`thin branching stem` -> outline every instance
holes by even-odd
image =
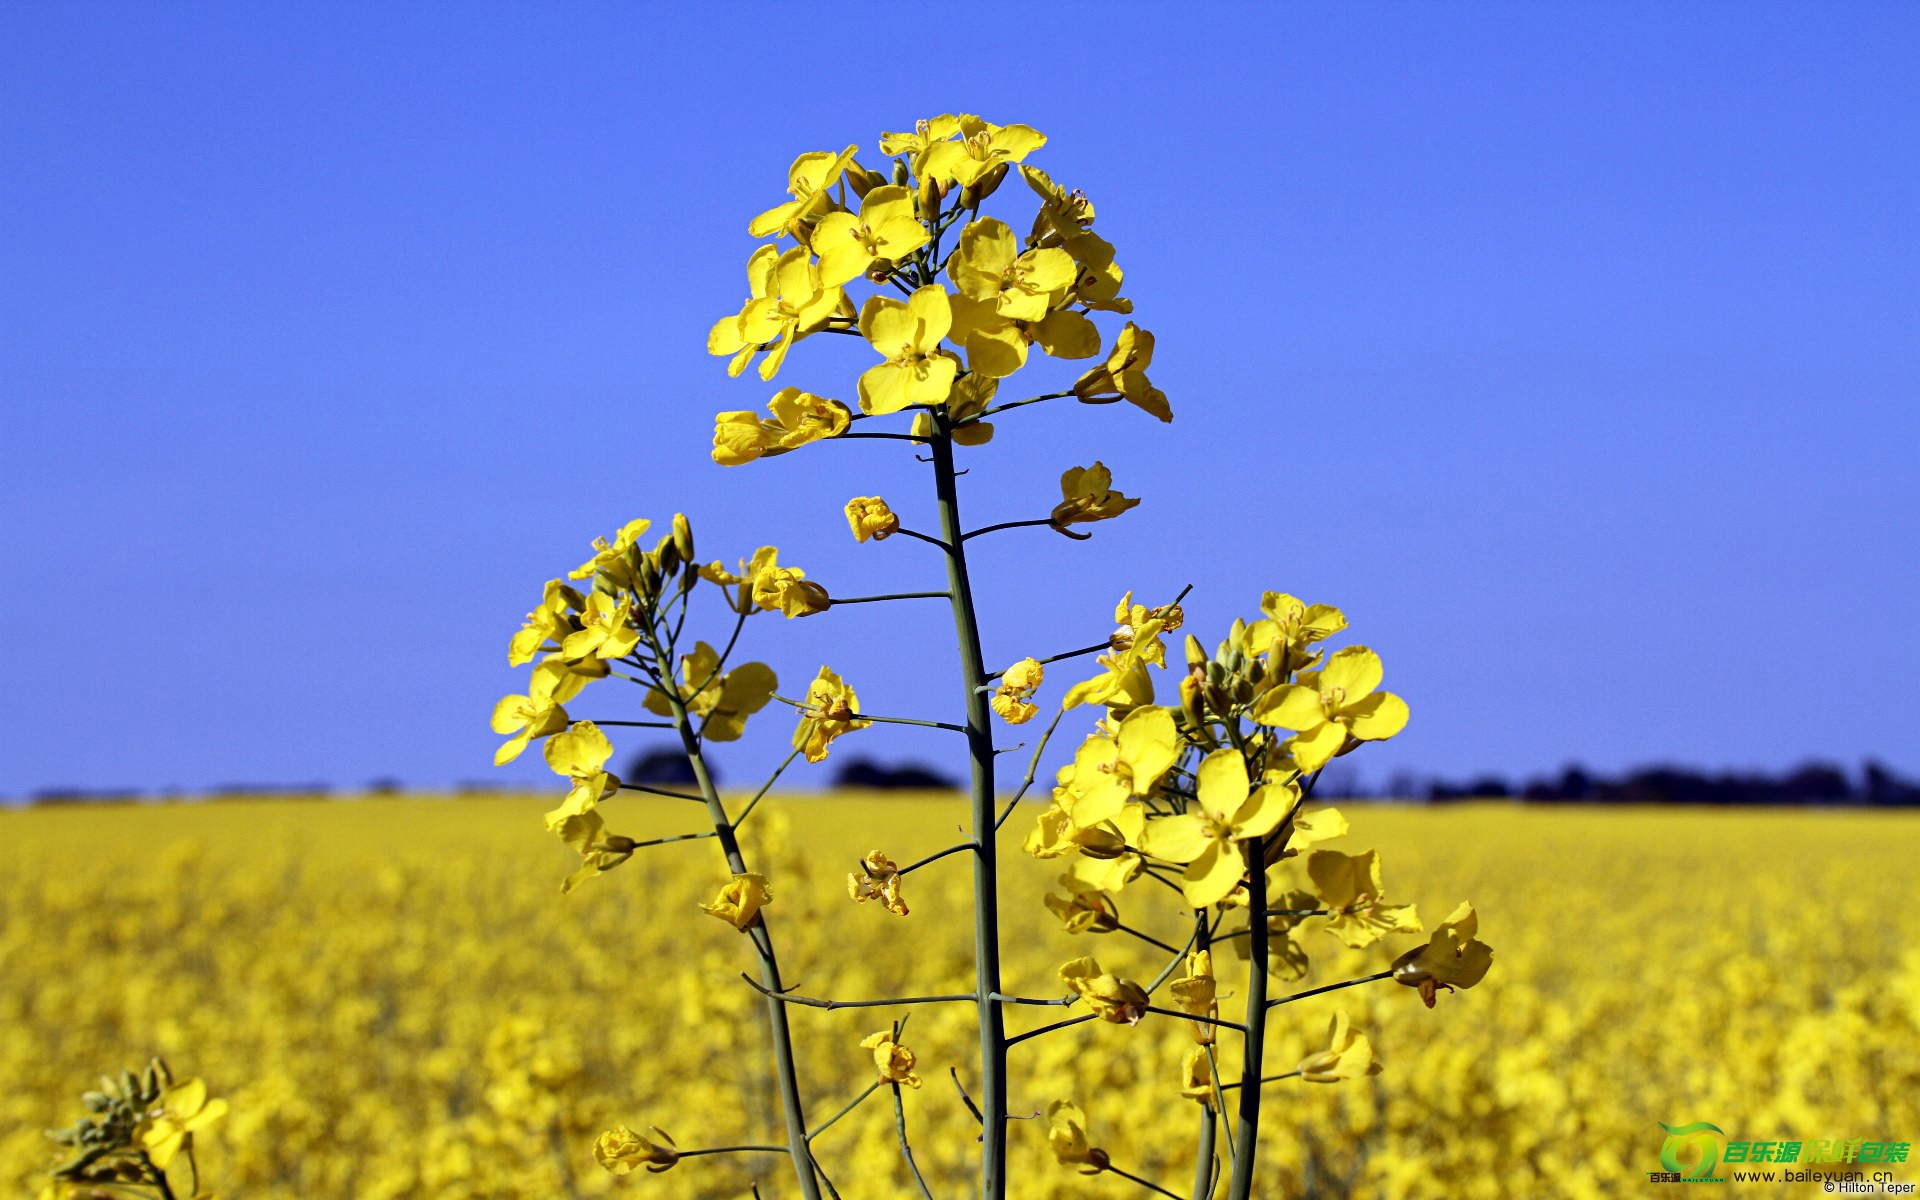
[[[1272,1008],[1341,989],[1392,978],[1394,973],[1391,969],[1377,973],[1304,991],[1266,1002],[1267,1007]]]
[[[1112,649],[1111,641],[1102,641],[1101,643],[1035,660],[1042,665],[1050,664],[1055,662],[1102,652]],[[1001,677],[1005,673],[1005,669],[994,673],[988,677],[990,681]]]
[[[1199,1015],[1176,1009],[1170,1009],[1158,1006],[1150,1005],[1145,1007],[1146,1012],[1177,1018],[1217,1027],[1230,1029],[1246,1034],[1248,1026],[1223,1019]]]
[[[1157,1194],[1169,1197],[1173,1200],[1183,1200],[1177,1194],[1144,1178],[1137,1176],[1109,1163],[1106,1168],[1107,1172],[1128,1180]]]
[[[579,720],[586,720],[598,726],[611,727],[627,727],[673,729],[677,727],[670,721],[628,721],[587,718],[579,718]]]
[[[925,1200],[933,1200],[932,1194],[914,1158],[907,1131],[900,1085],[893,1082],[891,1089],[899,1141],[904,1158]]]
[[[1049,400],[1072,397],[1077,393],[1070,391],[1058,393],[1050,393],[989,407],[980,414],[982,419],[1000,413]]]
[[[1150,935],[1123,923],[1116,922],[1115,927],[1118,931],[1125,933],[1163,950],[1176,954],[1183,953],[1175,947]]]
[[[735,829],[742,827],[748,818],[784,771],[800,753],[800,749],[795,749],[788,755],[756,793],[733,822]]]
[[[894,533],[922,541],[935,546],[950,553],[951,549],[948,543],[939,538],[903,527],[894,529]]]
[[[622,781],[620,785],[619,791],[629,791],[700,803],[705,803],[704,798],[701,797],[645,785],[629,783]]]
[[[886,998],[848,1001],[805,996],[785,991],[772,991],[742,972],[742,978],[753,988],[771,999],[788,1004],[795,1004],[827,1010],[853,1008],[887,1007],[891,1006],[951,1002],[974,1002],[979,998],[972,993]]]
[[[773,1145],[735,1145],[729,1146],[676,1151],[681,1159],[715,1154],[761,1152],[787,1154],[788,1147]]]
[[[1089,1014],[1066,1019],[1048,1024],[1005,1039],[1005,1045],[1009,1047],[1038,1036],[1097,1019],[1094,1015]]]
[[[927,598],[950,599],[950,593],[943,591],[924,591],[846,598],[831,598],[829,607],[836,607],[845,605],[900,600]]]
[[[1303,1073],[1298,1070],[1264,1077],[1257,1082],[1263,1084],[1299,1077]],[[1231,1089],[1241,1087],[1242,1083],[1236,1082],[1223,1085],[1224,1089]]]
[[[951,855],[974,849],[977,844],[971,841],[965,841],[929,855],[899,870],[898,874],[903,877],[917,870]]]
[[[849,1114],[882,1086],[882,1081],[876,1080],[844,1107],[812,1131],[806,1135],[809,1142],[819,1136],[841,1119]]]
[[[1047,745],[1067,711],[1063,709],[1055,715],[1036,747],[1030,760],[1028,769],[1020,787],[1009,801],[994,823],[996,833],[1013,812],[1035,780],[1040,759]]]
[[[977,1122],[982,1122],[982,1116],[978,1106],[967,1091],[959,1077],[957,1067],[949,1066],[950,1076],[965,1106]]]
[[[1044,518],[1003,522],[963,533],[960,538],[964,541],[993,532],[1017,528],[1043,526],[1058,527],[1052,518]]]

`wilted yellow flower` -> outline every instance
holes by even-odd
[[[754,873],[740,873],[732,876],[731,880],[721,888],[714,901],[700,905],[703,911],[732,923],[736,928],[744,930],[751,924],[761,909],[771,901],[771,893],[767,878],[763,875]]]
[[[951,327],[952,315],[946,291],[935,284],[917,288],[905,302],[880,295],[869,297],[860,313],[859,330],[885,361],[863,372],[858,384],[862,411],[872,415],[888,414],[915,405],[938,405],[947,399],[957,371],[956,359],[938,348]]]
[[[1318,1083],[1332,1083],[1379,1074],[1383,1067],[1374,1057],[1369,1040],[1365,1035],[1351,1029],[1347,1012],[1343,1009],[1336,1012],[1330,1026],[1329,1049],[1309,1056],[1300,1062],[1298,1070],[1303,1081]]]
[[[188,1142],[191,1135],[213,1124],[228,1111],[228,1102],[221,1098],[208,1099],[205,1082],[196,1077],[172,1085],[163,1092],[156,1107],[145,1116],[140,1133],[141,1143],[156,1166],[164,1169]]]
[[[575,801],[584,794],[578,786],[562,806],[547,814],[547,827],[583,857],[582,865],[562,882],[561,890],[564,895],[581,883],[613,869],[630,859],[636,847],[634,838],[606,832],[604,820],[597,812],[592,797],[580,804]]]
[[[1320,670],[1301,674],[1297,683],[1278,686],[1256,701],[1250,713],[1256,722],[1297,731],[1289,745],[1294,761],[1303,772],[1317,770],[1343,749],[1349,736],[1360,741],[1390,739],[1407,725],[1409,707],[1395,694],[1375,691],[1384,676],[1380,657],[1365,647],[1351,646],[1330,654]]]
[[[819,219],[808,241],[818,259],[822,282],[831,285],[845,284],[866,272],[878,260],[898,262],[930,241],[930,234],[917,217],[913,192],[905,186],[887,185],[871,189],[864,198],[859,216],[843,211],[831,212]]]
[[[761,379],[772,379],[793,343],[823,326],[845,300],[842,287],[823,284],[807,250],[798,246],[782,254],[773,246],[762,246],[752,255],[748,265],[750,296],[737,315],[722,318],[709,330],[708,347],[710,354],[732,357],[727,372],[736,377],[759,350],[770,350],[759,369]]]
[[[1044,669],[1041,663],[1030,657],[1021,660],[1003,673],[1000,685],[989,701],[992,709],[1010,724],[1024,724],[1037,714],[1038,709],[1029,698],[1044,680]]]
[[[778,566],[775,548],[767,547],[757,554],[752,565],[756,569],[751,577],[751,600],[761,610],[780,612],[789,619],[823,612],[832,605],[826,589],[817,583],[806,580],[804,571],[798,568]]]
[[[1211,1063],[1205,1045],[1197,1045],[1188,1049],[1183,1059],[1180,1094],[1210,1107],[1214,1098],[1214,1081]]]
[[[1471,988],[1484,977],[1492,962],[1492,948],[1477,940],[1477,916],[1471,904],[1463,902],[1433,933],[1428,943],[1400,956],[1393,964],[1394,981],[1417,988],[1427,1008],[1434,1007],[1437,991]]]
[[[1089,956],[1069,961],[1058,969],[1058,976],[1068,988],[1086,1001],[1091,1011],[1102,1019],[1110,1022],[1136,1025],[1145,1015],[1150,1002],[1146,992],[1139,984],[1104,971],[1096,960]]]
[[[857,542],[863,543],[869,539],[884,540],[900,527],[899,519],[881,497],[856,497],[846,502],[845,511],[852,532]]]
[[[1062,501],[1051,513],[1052,523],[1057,527],[1110,519],[1138,505],[1140,500],[1128,497],[1111,487],[1112,479],[1110,470],[1097,460],[1091,467],[1068,469],[1061,478]]]
[[[1377,852],[1370,850],[1356,856],[1329,850],[1316,850],[1309,856],[1307,865],[1313,888],[1329,913],[1327,930],[1349,947],[1360,948],[1373,944],[1389,934],[1422,932],[1422,927],[1415,904],[1385,904]]]
[[[594,1156],[601,1166],[614,1175],[627,1175],[637,1167],[644,1167],[649,1173],[661,1173],[671,1168],[679,1161],[680,1155],[673,1147],[673,1139],[657,1127],[651,1130],[668,1145],[657,1145],[622,1124],[600,1134],[593,1145]]]
[[[1177,1006],[1187,1013],[1200,1017],[1218,1018],[1217,989],[1209,950],[1200,950],[1187,954],[1187,976],[1172,982],[1170,989]],[[1195,1041],[1203,1046],[1215,1042],[1215,1026],[1205,1021],[1190,1022]]]
[[[1091,933],[1100,934],[1116,930],[1119,924],[1117,911],[1102,890],[1089,884],[1077,875],[1070,872],[1059,877],[1067,892],[1064,897],[1049,893],[1044,896],[1044,905],[1062,921],[1069,934]]]
[[[793,736],[793,745],[802,751],[807,761],[816,763],[826,759],[830,742],[847,732],[871,727],[872,723],[857,717],[857,694],[835,673],[823,665],[817,678],[810,684],[800,721]]]
[[[749,236],[760,238],[788,231],[795,222],[818,216],[833,205],[828,192],[852,162],[858,146],[850,145],[837,155],[827,150],[800,154],[789,167],[788,191],[792,199],[756,216],[749,224]]]
[[[1057,1161],[1063,1165],[1079,1165],[1082,1174],[1097,1174],[1109,1167],[1110,1157],[1104,1150],[1090,1146],[1086,1131],[1084,1113],[1070,1101],[1060,1100],[1049,1104],[1047,1112],[1049,1123],[1049,1144]]]
[[[863,857],[860,870],[848,873],[847,884],[850,897],[857,902],[863,903],[869,900],[880,900],[887,910],[899,916],[908,915],[909,910],[901,895],[901,881],[898,866],[881,851],[875,850]]]
[[[1247,864],[1240,840],[1267,835],[1283,820],[1298,798],[1297,789],[1289,783],[1252,786],[1244,760],[1238,750],[1224,749],[1208,754],[1197,769],[1197,810],[1159,818],[1148,823],[1143,847],[1151,856],[1188,865],[1181,885],[1188,902],[1197,908],[1213,905],[1231,893],[1246,873]]]
[[[916,1089],[921,1088],[922,1080],[913,1070],[917,1059],[913,1052],[895,1040],[892,1030],[876,1032],[861,1041],[861,1048],[871,1051],[881,1081],[894,1084],[905,1084]]]
[[[743,465],[758,458],[778,456],[815,441],[836,437],[847,431],[852,413],[841,403],[790,386],[775,394],[767,403],[773,419],[765,419],[750,410],[717,413],[712,456],[715,462],[725,466]]]
[[[1172,416],[1165,394],[1148,382],[1146,369],[1151,363],[1155,337],[1130,321],[1117,336],[1105,362],[1082,375],[1073,386],[1073,393],[1086,403],[1101,403],[1124,399],[1164,422],[1171,422]]]

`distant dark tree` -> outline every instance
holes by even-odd
[[[1790,773],[1782,782],[1783,802],[1795,804],[1848,804],[1854,799],[1853,788],[1846,774],[1837,766],[1821,763],[1808,763]]]
[[[1862,798],[1867,804],[1881,806],[1920,806],[1920,785],[1902,778],[1877,761],[1870,761],[1865,765]]]
[[[390,777],[381,777],[370,782],[367,786],[367,790],[370,794],[379,795],[387,795],[398,794],[404,790],[404,784],[397,779]]]
[[[841,767],[834,777],[834,785],[839,788],[865,790],[891,790],[942,791],[959,789],[958,781],[927,766],[911,763],[889,766],[864,758],[854,758]]]
[[[697,782],[690,762],[682,750],[661,748],[643,752],[634,759],[623,777],[631,782],[661,785],[693,785]],[[719,783],[719,772],[708,759],[709,773],[715,783]]]

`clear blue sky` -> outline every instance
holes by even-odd
[[[1374,784],[1394,771],[1530,773],[1577,760],[1605,770],[1656,761],[1774,769],[1811,757],[1920,770],[1920,470],[1920,6],[1728,4],[990,7],[947,35],[847,6],[9,4],[0,13],[0,628],[0,790],[399,778],[418,787],[492,776],[487,712],[515,683],[503,647],[542,584],[630,515],[693,514],[707,556],[773,542],[842,595],[937,586],[939,565],[918,543],[853,546],[838,509],[849,494],[879,492],[926,525],[925,475],[882,442],[828,446],[730,472],[707,460],[713,411],[758,406],[772,389],[704,354],[705,328],[741,301],[748,215],[778,199],[793,154],[860,141],[944,110],[1034,124],[1052,139],[1036,162],[1093,197],[1159,351],[1154,373],[1179,415],[1168,428],[1127,407],[1038,406],[973,457],[970,511],[982,521],[1044,514],[1062,468],[1102,457],[1143,506],[1084,545],[1026,530],[985,542],[990,658],[1049,653],[1096,640],[1126,587],[1160,599],[1193,582],[1192,617],[1209,643],[1267,587],[1343,605],[1415,715],[1400,741],[1354,761]],[[877,712],[945,718],[956,706],[949,623],[934,601],[748,627],[791,690],[831,661]],[[850,398],[859,347],[805,344],[780,379]],[[781,752],[789,722],[773,715],[722,762],[737,783]],[[870,753],[957,763],[944,733],[863,734]],[[505,777],[545,778],[535,756]]]

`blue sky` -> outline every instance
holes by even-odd
[[[758,406],[772,389],[704,354],[705,328],[742,299],[747,217],[776,201],[795,153],[859,142],[944,110],[1034,124],[1051,138],[1034,161],[1096,201],[1178,417],[1168,428],[1129,408],[1044,405],[1008,417],[974,461],[967,508],[980,522],[1045,514],[1062,469],[1100,457],[1145,504],[1083,545],[1029,529],[978,542],[990,658],[1049,653],[1097,640],[1127,587],[1157,600],[1192,582],[1192,627],[1210,643],[1268,587],[1342,605],[1415,714],[1402,739],[1353,760],[1364,778],[1672,762],[1771,770],[1812,757],[1920,770],[1920,637],[1914,633],[1920,429],[1920,10],[1910,5],[1499,5],[991,7],[944,27],[937,7],[904,43],[889,7],[13,5],[0,12],[0,555],[8,685],[0,695],[0,794],[60,786],[198,789],[231,782],[541,780],[538,760],[494,773],[486,713],[515,683],[503,646],[545,581],[629,516],[691,513],[706,557],[773,542],[839,594],[938,587],[939,563],[907,539],[855,547],[838,511],[848,495],[882,493],[916,525],[931,523],[926,474],[887,443],[844,443],[726,472],[707,459],[713,411]],[[936,601],[752,623],[748,643],[795,691],[825,661],[856,683],[870,711],[939,718],[956,708],[950,626]],[[859,346],[800,346],[780,380],[851,399]],[[788,721],[771,714],[720,761],[738,783],[778,758]],[[944,733],[900,729],[863,735],[870,754],[956,764]]]

